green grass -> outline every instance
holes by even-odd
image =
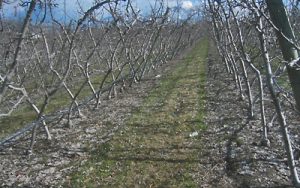
[[[18,110],[17,112],[10,116],[9,117],[1,118],[0,123],[0,139],[12,133],[17,131],[18,129],[22,128],[23,125],[29,122],[30,122],[36,118],[36,116],[34,112],[30,110],[25,110],[29,108],[30,107],[24,107],[24,109],[22,110]]]
[[[187,187],[199,187],[193,177],[193,172],[197,172],[199,159],[199,152],[203,143],[200,136],[192,137],[188,136],[193,132],[200,132],[207,128],[202,120],[205,116],[205,92],[204,87],[206,80],[205,62],[207,56],[209,43],[208,39],[203,39],[188,55],[163,77],[158,87],[152,90],[139,109],[135,110],[127,122],[123,129],[118,132],[111,141],[99,146],[95,150],[91,151],[91,158],[75,172],[70,175],[70,182],[64,186],[77,187]]]
[[[24,104],[15,110],[11,116],[0,118],[0,139],[1,139],[15,132],[22,127],[27,124],[35,120],[37,116],[35,112],[28,104]],[[58,92],[51,97],[50,101],[45,110],[45,115],[50,114],[58,110],[69,106],[71,102],[69,95],[65,89],[61,88]],[[92,95],[92,92],[88,85],[86,84],[79,95],[76,101],[80,101],[84,99],[88,96]],[[93,85],[96,86],[100,85],[101,82],[105,75],[92,76],[91,80]],[[83,82],[82,81],[77,83],[72,86],[69,86],[74,95],[79,89]],[[43,96],[37,101],[37,106],[40,107],[44,99]],[[113,81],[110,75],[106,80],[106,84]],[[99,88],[94,88],[97,89]]]

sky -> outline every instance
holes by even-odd
[[[92,6],[95,1],[96,0],[56,0],[55,1],[58,5],[58,7],[54,9],[55,13],[56,19],[62,20],[66,19],[69,20],[73,19],[77,19],[80,17],[80,13],[78,11],[80,6],[84,11],[85,11]],[[24,8],[17,5],[21,1],[19,0],[12,0],[10,1],[15,3],[13,3],[4,5],[1,13],[1,17],[8,18],[18,19],[22,19],[24,16],[26,12],[26,8]],[[164,0],[164,3],[169,7],[178,7],[178,6],[186,10],[192,10],[194,7],[199,5],[200,1],[201,0]],[[145,16],[150,11],[150,7],[154,5],[156,0],[131,0],[133,1],[133,5],[140,10]],[[67,13],[67,17],[64,16],[64,9],[65,9]],[[66,5],[65,7],[64,5],[64,1],[65,1]],[[36,13],[35,17],[38,17],[37,13]]]

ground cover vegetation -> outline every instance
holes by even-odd
[[[208,40],[204,39],[190,52],[162,79],[157,87],[152,90],[144,100],[140,108],[136,109],[120,131],[115,135],[111,141],[97,147],[92,153],[91,159],[71,175],[71,180],[68,184],[72,187],[80,187],[84,186],[91,187],[126,187],[139,186],[146,187],[150,186],[157,187],[198,187],[197,178],[193,177],[198,168],[199,152],[203,143],[198,135],[207,128],[204,124],[204,110],[205,94],[204,90],[205,80],[205,62],[208,52]]]

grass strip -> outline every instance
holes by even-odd
[[[193,175],[199,167],[199,153],[203,144],[198,133],[206,128],[203,122],[205,114],[205,92],[204,88],[206,80],[206,70],[205,66],[209,43],[208,39],[203,39],[197,46],[171,70],[164,76],[158,87],[152,90],[139,109],[135,111],[126,123],[123,129],[118,132],[110,142],[101,145],[95,150],[91,151],[91,157],[86,163],[79,167],[79,171],[75,172],[70,175],[70,182],[67,184],[72,187],[198,187]]]

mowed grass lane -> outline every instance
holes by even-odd
[[[204,39],[181,60],[172,66],[172,70],[162,77],[159,87],[154,88],[149,95],[144,101],[142,106],[133,113],[124,126],[110,141],[98,147],[97,150],[92,151],[92,156],[89,161],[79,168],[81,170],[70,175],[70,182],[67,184],[72,187],[198,187],[199,185],[194,175],[197,171],[200,156],[199,154],[203,145],[201,139],[197,134],[206,128],[203,122],[205,114],[204,103],[205,105],[205,93],[204,89],[206,74],[205,66],[209,43],[208,39]]]

